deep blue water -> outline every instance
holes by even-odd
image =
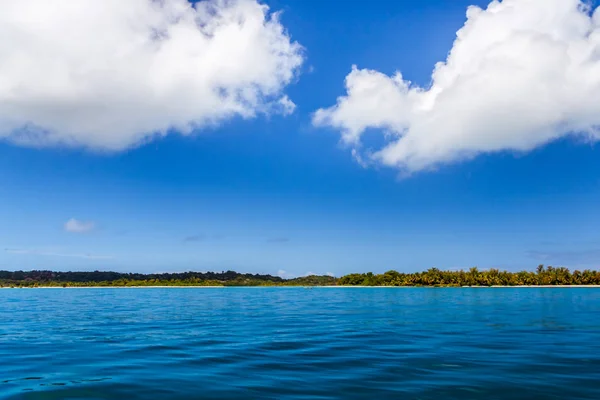
[[[319,288],[148,289],[0,289],[0,399],[512,399],[600,399],[600,289],[443,289]]]

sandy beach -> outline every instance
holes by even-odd
[[[255,289],[276,288],[283,289],[300,288],[311,289],[316,288],[320,289],[324,288],[329,289],[365,289],[363,288],[378,289],[465,289],[469,288],[478,289],[526,288],[558,288],[562,289],[569,288],[600,288],[600,285],[530,285],[508,286],[501,286],[497,285],[491,286],[464,286],[458,287],[446,286],[442,287],[430,286],[362,286],[356,285],[350,286],[340,285],[338,286],[96,286],[74,287],[47,286],[31,287],[1,287],[0,289],[147,289],[224,289],[231,288],[238,289],[242,288],[249,289]]]

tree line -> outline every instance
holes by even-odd
[[[0,287],[37,287],[41,286],[58,287],[88,287],[101,286],[112,287],[135,286],[317,286],[325,286],[335,284],[336,279],[329,276],[309,276],[290,279],[284,279],[280,277],[266,274],[244,274],[233,271],[217,272],[192,272],[149,274],[135,273],[123,273],[108,271],[94,271],[60,272],[39,270],[31,271],[0,271]]]
[[[329,276],[310,276],[288,279],[277,276],[256,274],[243,274],[232,271],[220,272],[195,272],[150,274],[95,271],[83,272],[25,271],[0,271],[0,287],[37,287],[41,286],[72,287],[87,287],[98,286],[115,287],[138,286],[418,286],[460,287],[465,286],[528,286],[551,285],[600,285],[600,272],[591,270],[573,271],[563,267],[545,267],[541,265],[534,271],[507,272],[496,269],[482,270],[475,268],[457,271],[445,271],[433,268],[423,272],[403,273],[391,270],[382,274],[364,273],[353,273],[337,278]]]
[[[401,273],[393,270],[382,274],[365,273],[361,274],[349,274],[338,279],[337,285],[386,286],[448,286],[452,287],[469,286],[531,286],[554,285],[600,285],[600,272],[589,270],[580,271],[576,270],[572,272],[567,268],[539,265],[535,271],[525,271],[515,272],[501,271],[497,269],[481,270],[475,267],[468,270],[450,271],[443,271],[436,268],[432,268],[424,272],[412,273]]]

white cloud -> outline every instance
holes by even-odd
[[[301,45],[291,41],[276,14],[255,0],[204,0],[193,6],[186,0],[76,0],[0,0],[0,38],[11,38],[0,41],[0,137],[19,144],[32,146],[65,145],[112,151],[131,147],[174,129],[186,135],[194,130],[236,116],[248,118],[260,113],[291,113],[295,104],[281,92],[294,78],[303,58]]]
[[[365,150],[370,160],[411,172],[471,158],[479,154],[507,150],[525,152],[561,137],[573,134],[592,140],[600,139],[600,9],[593,11],[580,0],[506,0],[491,2],[485,10],[472,6],[467,11],[467,21],[460,30],[446,61],[435,66],[430,87],[419,87],[405,80],[399,71],[391,77],[374,70],[354,68],[346,78],[347,95],[338,98],[336,106],[319,110],[314,114],[313,123],[318,126],[329,126],[341,130],[343,142],[357,149],[361,149],[361,135],[370,127],[385,131],[387,143],[383,148]]]
[[[291,279],[295,277],[293,274],[289,273],[286,271],[282,269],[279,269],[277,273],[277,276],[282,278],[285,279]]]
[[[287,95],[285,95],[278,100],[278,103],[280,108],[280,112],[285,115],[289,115],[293,113],[296,107],[296,104],[292,101],[291,101]]]
[[[89,254],[67,253],[48,251],[32,249],[9,248],[4,251],[10,254],[25,255],[53,256],[54,257],[69,257],[73,258],[94,259],[112,259],[115,257],[111,256]]]
[[[95,227],[94,223],[90,221],[84,221],[78,220],[74,218],[70,218],[64,225],[65,231],[75,233],[84,233],[92,231]]]
[[[326,272],[325,274],[308,271],[310,272],[306,272],[303,276],[305,277],[314,276],[326,276],[335,277],[335,274],[331,272]]]

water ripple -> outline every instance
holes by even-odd
[[[209,289],[148,289],[0,290],[0,399],[242,399],[555,399],[600,399],[600,289],[587,289],[317,289],[265,288],[213,290]]]

